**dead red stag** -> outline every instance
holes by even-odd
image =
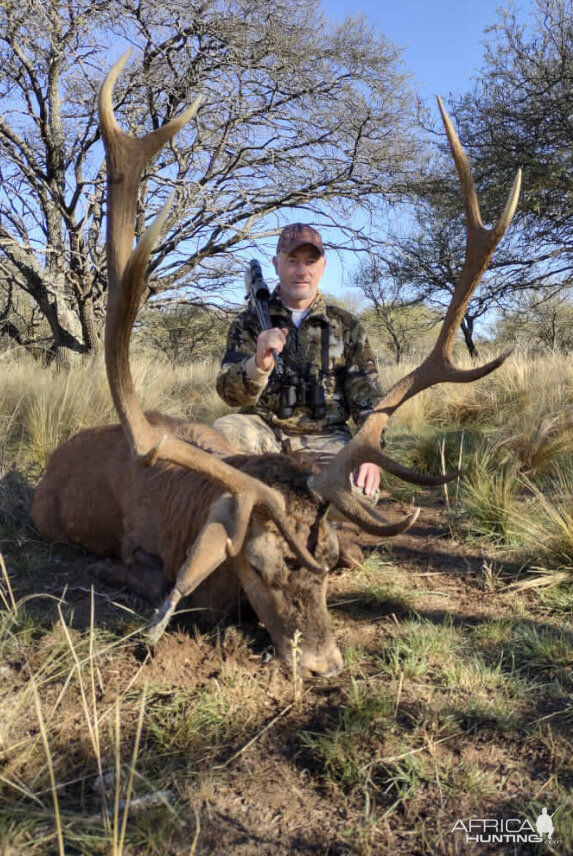
[[[55,451],[34,495],[33,518],[39,533],[48,540],[81,544],[96,553],[121,557],[117,570],[119,582],[154,599],[169,592],[148,628],[148,638],[157,641],[182,597],[192,595],[192,606],[228,610],[242,590],[271,636],[279,656],[290,664],[295,633],[301,673],[329,675],[341,669],[342,657],[332,635],[326,600],[328,574],[338,559],[338,538],[327,513],[332,506],[365,531],[385,539],[407,529],[417,517],[418,510],[392,525],[351,495],[348,476],[361,462],[371,461],[405,480],[421,484],[440,484],[459,475],[425,477],[403,468],[383,452],[379,441],[391,415],[408,399],[432,385],[445,382],[468,383],[486,375],[503,363],[507,353],[479,368],[461,370],[452,365],[451,358],[455,337],[469,300],[515,211],[521,179],[518,173],[504,211],[493,229],[484,228],[467,158],[440,101],[440,109],[461,185],[466,218],[467,241],[464,265],[434,349],[426,359],[385,394],[354,439],[322,470],[315,474],[287,457],[274,455],[240,455],[213,429],[158,414],[144,414],[135,392],[129,365],[129,345],[132,327],[141,303],[149,255],[168,215],[169,202],[132,252],[138,190],[143,170],[150,159],[196,113],[197,102],[182,115],[142,138],[134,138],[119,129],[111,104],[112,88],[128,56],[113,66],[100,91],[100,121],[107,157],[108,181],[107,247],[109,288],[105,348],[109,385],[121,424],[85,429]]]

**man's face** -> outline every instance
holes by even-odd
[[[316,248],[309,244],[305,244],[288,253],[280,252],[274,257],[273,262],[280,281],[280,296],[287,307],[297,309],[304,309],[312,304],[317,294],[321,278],[324,272],[326,261]]]

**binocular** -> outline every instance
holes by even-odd
[[[282,384],[280,388],[278,415],[280,419],[286,419],[291,417],[296,406],[308,406],[311,411],[311,415],[313,419],[320,419],[324,417],[326,411],[325,402],[325,395],[322,383],[315,381],[311,381],[308,383],[301,382],[297,383],[287,382]]]

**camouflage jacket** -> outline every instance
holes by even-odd
[[[374,358],[363,327],[356,317],[343,309],[327,303],[320,291],[298,329],[294,324],[291,313],[275,291],[268,302],[272,325],[288,329],[287,344],[280,357],[283,369],[281,380],[274,369],[268,374],[255,366],[256,341],[261,330],[256,314],[250,306],[237,315],[229,330],[226,350],[216,384],[218,393],[228,405],[241,408],[241,412],[257,414],[267,422],[291,433],[308,434],[328,432],[345,426],[351,416],[359,427],[381,397],[379,378]],[[279,417],[281,389],[285,384],[296,389],[290,395],[297,398],[290,416]],[[324,416],[313,416],[312,388],[319,383],[324,389]],[[328,324],[328,371],[323,373],[322,344],[322,329]]]

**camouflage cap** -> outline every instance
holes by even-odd
[[[303,245],[311,245],[319,252],[321,256],[325,254],[322,239],[319,233],[312,227],[308,225],[300,223],[294,223],[286,226],[280,234],[277,246],[277,252],[291,253],[299,247]]]

